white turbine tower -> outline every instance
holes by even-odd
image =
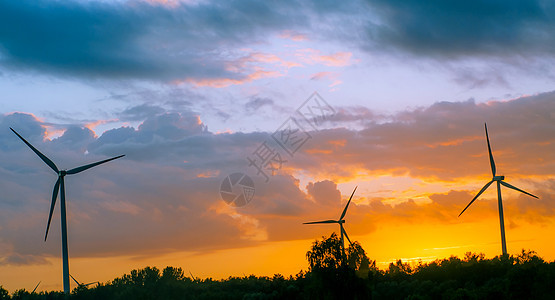
[[[123,157],[125,155],[122,155],[101,161],[89,164],[68,170],[59,170],[57,166],[47,157],[35,148],[13,129],[10,127],[11,130],[56,173],[58,177],[54,187],[48,221],[45,236],[45,241],[46,241],[58,193],[60,190],[61,223],[62,245],[63,271],[63,279],[64,293],[69,294],[70,290],[68,253],[67,232],[66,210],[64,176],[69,175],[76,174],[101,164]]]
[[[497,182],[498,205],[500,224],[501,233],[502,251],[503,255],[507,254],[504,223],[503,210],[501,191],[501,185],[528,195],[533,197],[538,199],[538,197],[534,195],[520,189],[510,184],[503,181],[506,178],[503,176],[496,176],[496,168],[490,144],[489,139],[487,128],[487,124],[485,124],[485,129],[487,142],[490,161],[491,168],[493,177],[492,180],[485,184],[485,185],[478,193],[463,210],[459,215],[459,217],[463,214],[470,205],[494,182]]]
[[[346,237],[350,244],[352,244],[352,243],[347,234],[343,226],[345,222],[344,218],[346,214],[348,207],[357,188],[358,187],[355,187],[339,219],[340,220],[327,220],[323,221],[307,222],[302,224],[322,224],[335,223],[339,224],[340,228],[341,238],[341,244],[343,252],[344,255],[345,253],[344,240],[344,236]]]

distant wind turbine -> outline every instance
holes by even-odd
[[[58,193],[60,190],[61,222],[62,244],[63,268],[63,277],[64,293],[69,294],[70,290],[68,253],[67,232],[66,210],[64,176],[69,175],[76,174],[101,164],[123,157],[125,155],[122,155],[101,161],[74,168],[69,170],[59,170],[57,166],[47,157],[34,147],[28,142],[11,127],[9,128],[36,154],[58,175],[58,179],[55,184],[53,192],[50,210],[45,236],[45,241],[46,241]]]
[[[196,281],[196,279],[192,273],[193,272],[189,271],[192,281]]]
[[[37,289],[41,282],[40,280],[32,291],[31,294],[35,293],[36,289]]]
[[[70,274],[71,279],[79,286],[77,287],[86,287],[93,284],[98,283],[99,283],[98,281],[84,284],[79,282]]]
[[[463,210],[459,215],[459,217],[463,214],[470,205],[494,182],[497,182],[498,206],[500,223],[501,233],[502,250],[503,256],[507,254],[504,223],[503,210],[501,191],[501,185],[528,195],[537,198],[539,197],[518,188],[510,184],[503,181],[506,178],[503,176],[496,176],[496,168],[490,144],[489,139],[487,128],[487,124],[485,124],[485,130],[487,142],[490,161],[491,168],[493,176],[492,180],[485,184],[485,185],[478,193]]]
[[[335,223],[339,224],[340,228],[341,238],[341,244],[343,252],[344,255],[345,253],[344,240],[344,236],[346,237],[350,244],[352,244],[352,243],[347,234],[343,226],[345,222],[344,218],[346,214],[348,207],[357,188],[358,187],[355,187],[339,219],[340,220],[327,220],[323,221],[307,222],[302,224],[322,224]]]

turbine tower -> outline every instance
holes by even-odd
[[[485,184],[485,185],[478,193],[463,210],[459,215],[459,217],[463,214],[470,205],[494,182],[497,183],[498,205],[500,223],[501,235],[502,250],[503,256],[507,254],[504,223],[503,210],[501,191],[501,185],[528,195],[537,198],[539,197],[518,188],[504,181],[505,177],[500,175],[496,175],[496,168],[490,144],[489,139],[487,128],[487,124],[485,124],[485,130],[490,162],[493,177],[492,180]]]
[[[352,243],[347,234],[343,226],[345,222],[344,218],[346,214],[348,207],[357,188],[358,187],[355,187],[339,219],[340,220],[327,220],[323,221],[307,222],[302,224],[322,224],[335,223],[339,224],[340,228],[341,238],[341,243],[343,254],[345,255],[344,239],[344,235],[346,237],[350,244],[352,244]]]
[[[14,128],[9,128],[57,174],[58,178],[54,186],[50,210],[45,236],[45,241],[46,241],[58,193],[60,190],[61,223],[62,245],[63,271],[63,279],[64,293],[69,294],[70,290],[68,253],[67,232],[66,210],[64,177],[67,175],[71,175],[79,173],[88,169],[107,162],[113,160],[123,157],[124,155],[119,156],[97,162],[78,167],[68,170],[59,170],[57,166],[47,157],[34,147],[13,129]]]

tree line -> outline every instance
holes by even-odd
[[[216,280],[209,278],[202,279],[186,276],[182,268],[168,267],[161,270],[155,267],[147,267],[135,270],[118,278],[91,287],[77,286],[67,298],[61,291],[32,293],[24,289],[18,290],[11,294],[0,286],[0,299],[220,299],[553,299],[555,292],[555,262],[545,261],[533,251],[522,250],[518,255],[501,255],[487,260],[484,254],[468,253],[462,258],[454,256],[427,263],[408,264],[399,260],[383,270],[376,267],[376,261],[370,260],[359,243],[355,242],[342,250],[340,240],[334,232],[332,235],[315,241],[306,255],[309,266],[308,271],[301,271],[295,275],[285,277],[279,274],[272,276],[258,276],[230,277],[226,279]]]

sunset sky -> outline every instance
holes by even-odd
[[[536,195],[539,200],[508,189],[502,189],[508,252],[512,255],[529,248],[548,260],[555,260],[555,17],[555,5],[547,1],[474,0],[270,1],[167,0],[71,1],[22,0],[0,2],[0,284],[11,292],[23,288],[30,290],[41,280],[40,290],[62,290],[60,214],[58,201],[47,241],[43,241],[56,174],[8,129],[12,127],[61,168],[67,169],[122,154],[126,157],[66,178],[70,273],[82,282],[108,281],[135,268],[176,266],[199,277],[225,278],[229,276],[291,274],[308,269],[305,255],[314,240],[338,231],[337,224],[301,225],[305,222],[338,218],[354,187],[359,186],[346,217],[345,229],[383,269],[390,261],[429,261],[473,251],[492,257],[501,253],[496,191],[494,185],[460,217],[456,217],[491,176],[484,127],[486,121],[499,176],[504,174],[507,182]],[[254,179],[255,194],[251,202],[241,207],[230,206],[220,198],[220,186],[225,177],[238,171]],[[265,179],[249,161],[263,144],[281,153],[282,165]],[[294,118],[299,121],[304,142],[289,155],[273,139]],[[325,117],[314,126],[296,111],[317,98],[328,107]]]

